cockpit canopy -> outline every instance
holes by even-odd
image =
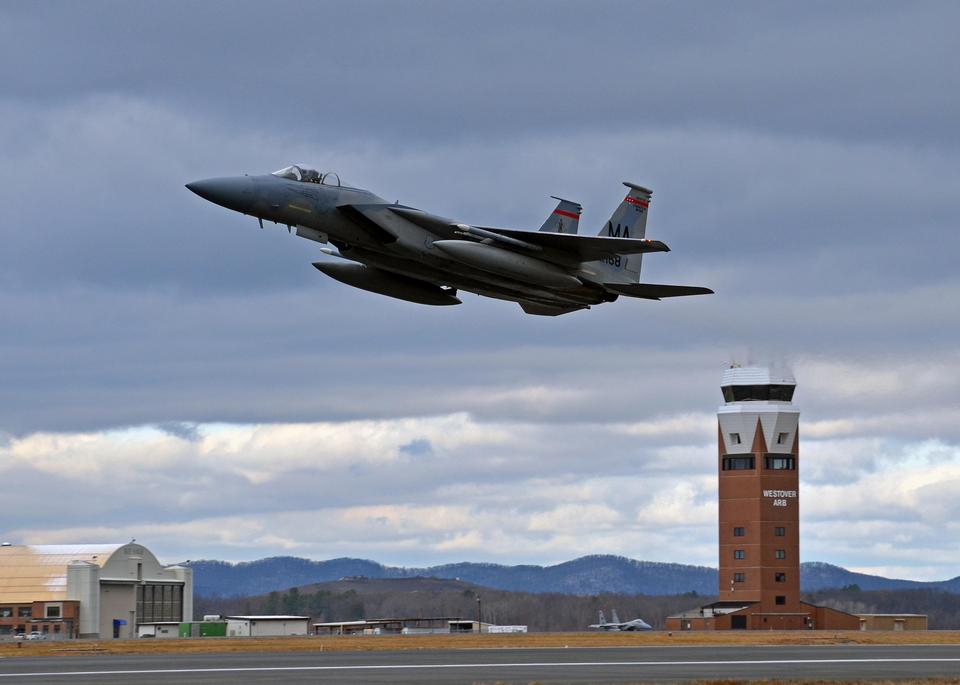
[[[292,180],[322,184],[340,186],[341,184],[339,176],[333,172],[322,173],[305,165],[298,164],[289,166],[277,171],[273,172],[272,175]]]

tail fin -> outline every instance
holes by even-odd
[[[573,234],[577,234],[580,216],[582,212],[582,208],[580,204],[575,202],[563,199],[555,196],[550,196],[560,201],[557,206],[538,231]]]
[[[623,182],[629,188],[629,192],[603,228],[600,231],[598,235],[629,238],[644,238],[647,218],[647,212],[652,194],[651,190],[635,184]]]
[[[621,623],[621,622],[617,613],[616,609],[612,609],[612,622],[615,623]]]
[[[605,624],[607,623],[606,618],[602,609],[599,610],[599,615],[598,624]]]
[[[648,210],[652,194],[651,190],[629,182],[623,182],[629,190],[626,196],[610,218],[601,229],[598,235],[605,236],[638,239],[645,237]],[[635,283],[639,282],[642,254],[619,256],[615,259],[589,263],[589,268],[598,274],[600,282]]]

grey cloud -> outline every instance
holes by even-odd
[[[337,509],[354,506],[395,505],[444,505],[456,502],[484,507],[501,500],[506,507],[548,508],[554,505],[557,484],[581,482],[603,472],[608,479],[645,476],[649,483],[620,496],[628,500],[656,493],[653,483],[670,481],[680,469],[688,476],[712,473],[712,459],[673,461],[666,467],[658,461],[655,448],[602,426],[561,428],[534,424],[517,425],[517,435],[503,446],[465,446],[452,450],[428,447],[432,442],[421,438],[408,443],[402,453],[417,458],[329,465],[330,451],[318,448],[314,466],[285,466],[282,458],[261,447],[257,454],[262,464],[234,463],[233,454],[195,443],[157,464],[148,458],[157,445],[144,445],[144,459],[85,471],[72,475],[51,475],[50,468],[32,465],[29,459],[3,476],[18,493],[11,505],[26,506],[38,488],[52,494],[82,491],[111,493],[91,506],[85,505],[70,513],[71,525],[104,525],[112,519],[149,524],[161,511],[163,520],[170,524],[221,515],[224,502],[243,502],[243,514],[250,516],[316,508]],[[55,525],[63,521],[63,511],[53,509],[34,512],[32,525]],[[542,480],[541,494],[522,494],[530,481]],[[459,484],[468,484],[472,494],[450,495]],[[254,478],[247,475],[249,471],[263,472]],[[544,463],[550,463],[549,476],[544,471]],[[193,451],[203,449],[202,459]]]
[[[196,423],[184,422],[166,422],[157,425],[158,429],[172,436],[177,437],[190,442],[198,442],[202,436]]]
[[[246,126],[266,127],[281,119],[292,132],[311,135],[322,127],[353,135],[372,130],[418,140],[458,136],[466,129],[479,136],[539,131],[544,124],[573,131],[594,117],[605,127],[707,121],[842,137],[897,137],[953,144],[951,111],[956,109],[956,76],[949,68],[957,9],[950,3],[930,3],[909,8],[871,3],[739,4],[727,5],[608,2],[543,6],[536,3],[485,3],[482,8],[442,3],[338,5],[294,2],[185,4],[109,2],[94,13],[58,3],[4,11],[4,64],[21,64],[24,53],[33,56],[28,68],[8,69],[4,79],[12,96],[44,103],[87,93],[120,92],[164,98],[191,110],[230,118]],[[930,124],[919,131],[908,122],[922,117]]]
[[[487,420],[630,421],[678,413],[712,413],[721,399],[718,386],[724,363],[743,358],[744,340],[764,340],[764,347],[805,359],[852,363],[850,382],[867,382],[869,373],[895,368],[905,354],[937,365],[942,383],[920,385],[908,374],[888,389],[865,386],[862,395],[836,394],[829,378],[800,380],[797,400],[806,420],[820,421],[902,411],[904,398],[911,398],[917,411],[954,406],[960,375],[947,320],[937,296],[893,298],[886,308],[871,307],[871,298],[704,298],[699,302],[625,302],[559,320],[527,320],[515,307],[474,297],[455,311],[422,308],[320,281],[315,292],[272,292],[233,298],[78,290],[0,297],[8,326],[0,330],[3,426],[6,431],[67,430],[176,422],[272,422],[431,415],[464,410]],[[956,424],[941,412],[939,423],[892,423],[875,429],[926,438],[934,430],[945,437],[956,436]],[[525,388],[572,393],[570,399],[547,403]],[[916,330],[924,330],[928,340],[916,341]]]
[[[419,438],[399,446],[398,451],[402,454],[417,457],[428,456],[433,454],[433,446],[429,439],[423,438]]]

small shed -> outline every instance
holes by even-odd
[[[138,638],[149,638],[166,639],[179,637],[179,632],[180,622],[150,622],[148,623],[141,623],[137,625],[137,634]]]

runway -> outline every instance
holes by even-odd
[[[960,645],[886,646],[669,647],[554,649],[438,650],[390,652],[176,654],[42,657],[7,658],[0,661],[0,685],[5,682],[82,685],[124,683],[196,683],[206,685],[233,683],[386,683],[399,684],[542,683],[615,683],[658,682],[726,678],[758,679],[763,678],[884,679],[943,676],[960,677]]]

